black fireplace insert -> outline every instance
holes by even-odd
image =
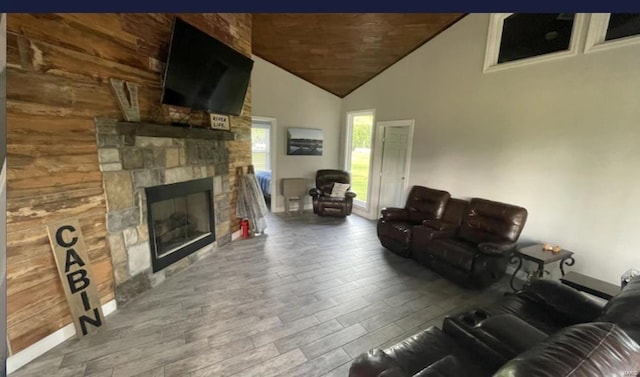
[[[211,177],[171,184],[145,188],[147,204],[147,220],[153,272],[157,272],[215,241],[215,229],[213,191],[213,182]]]

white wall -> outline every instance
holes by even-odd
[[[309,178],[311,188],[317,170],[327,168],[340,168],[339,163],[341,111],[341,99],[334,95],[309,83],[278,67],[258,57],[253,56],[254,64],[252,75],[252,115],[257,116],[277,118],[276,142],[276,169],[274,178],[278,195],[272,195],[272,208],[276,211],[283,211],[283,198],[280,194],[281,178]],[[323,156],[286,156],[287,127],[314,128],[323,129]],[[308,206],[311,200],[307,198],[306,202]]]
[[[620,275],[630,267],[640,268],[640,240],[637,235],[640,230],[640,45],[631,46],[584,54],[584,30],[578,56],[484,74],[482,70],[489,19],[489,14],[471,14],[344,99],[343,112],[375,107],[377,121],[414,118],[416,122],[409,185],[417,184],[448,190],[455,197],[481,197],[521,205],[529,209],[529,218],[521,239],[556,243],[576,253],[576,265],[571,269],[614,283],[619,283]]]

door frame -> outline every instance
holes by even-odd
[[[251,115],[252,126],[254,121],[270,124],[269,129],[269,144],[270,150],[269,157],[269,161],[271,169],[271,181],[270,185],[271,199],[271,212],[276,212],[277,185],[276,184],[276,160],[277,162],[276,153],[277,150],[276,145],[277,140],[276,136],[277,124],[277,119],[272,117],[257,116]]]
[[[369,214],[369,219],[378,219],[381,209],[380,206],[380,194],[382,165],[383,151],[383,138],[385,127],[408,127],[409,129],[407,144],[407,151],[405,159],[405,165],[403,189],[403,196],[402,201],[406,201],[406,195],[409,184],[409,179],[415,121],[414,119],[402,119],[404,120],[382,121],[376,122],[373,156],[373,161],[372,165],[375,179],[371,179],[374,183],[370,193],[372,199]],[[375,202],[373,201],[375,197]]]

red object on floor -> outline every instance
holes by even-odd
[[[243,219],[240,223],[241,233],[241,237],[244,238],[249,238],[249,223],[248,219]]]

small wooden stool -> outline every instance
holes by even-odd
[[[286,213],[290,215],[290,205],[291,201],[297,202],[297,213],[302,214],[304,210],[304,199],[307,195],[308,188],[309,184],[309,180],[305,178],[283,178],[282,181],[282,194],[285,200],[284,204]]]

